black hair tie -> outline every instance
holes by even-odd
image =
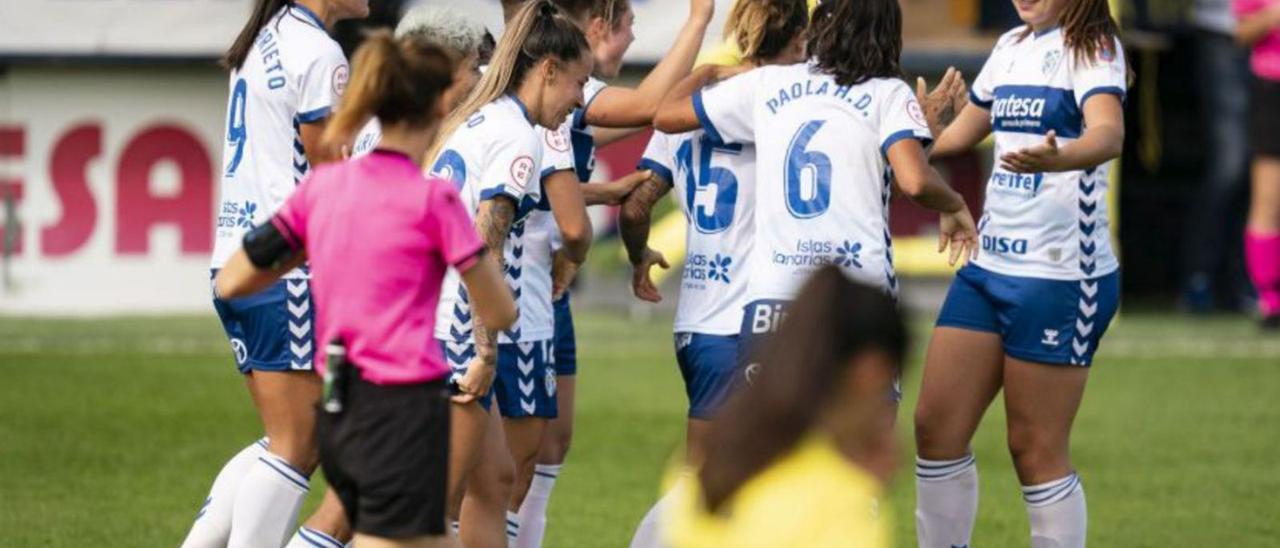
[[[539,16],[545,18],[552,18],[556,13],[556,9],[554,5],[549,1],[543,0],[539,9]]]

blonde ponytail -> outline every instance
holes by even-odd
[[[782,53],[795,37],[803,33],[808,23],[808,9],[805,0],[737,0],[727,17],[724,32],[725,40],[731,40],[739,49],[743,60],[756,62],[774,57]]]
[[[506,30],[497,43],[487,70],[468,97],[446,118],[436,139],[424,157],[428,167],[440,153],[445,142],[472,116],[484,106],[496,100],[522,83],[530,69],[544,58],[552,57],[562,61],[571,61],[579,58],[590,49],[581,31],[550,0],[534,0],[525,4],[510,22]]]

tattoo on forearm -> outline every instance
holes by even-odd
[[[476,227],[489,253],[498,258],[499,264],[505,274],[506,266],[504,249],[506,241],[515,217],[515,203],[509,199],[500,197],[488,201],[488,207],[481,209],[476,218]],[[497,333],[486,328],[479,322],[475,322],[473,328],[477,357],[488,363],[492,363],[496,360],[497,340]]]
[[[621,215],[620,231],[630,259],[634,262],[642,257],[646,248],[651,225],[651,211],[658,200],[670,190],[670,184],[656,177],[652,177],[639,185],[628,197],[623,203],[623,215]]]

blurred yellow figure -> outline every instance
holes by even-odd
[[[877,479],[853,464],[838,452],[830,438],[815,434],[796,447],[793,451],[746,483],[724,504],[722,513],[712,514],[705,511],[696,477],[686,476],[676,485],[668,530],[670,544],[677,548],[834,547],[883,548],[891,547],[887,509],[880,507],[881,488]]]
[[[851,280],[836,266],[828,265],[816,270],[787,309],[787,320],[751,353],[745,381],[711,424],[704,438],[704,458],[676,482],[663,515],[665,544],[678,548],[887,548],[891,545],[888,509],[881,507],[882,487],[897,467],[897,441],[893,426],[897,405],[896,379],[900,377],[908,343],[906,330],[895,301],[878,289]]]
[[[726,35],[720,43],[710,49],[703,51],[699,56],[696,65],[711,64],[729,66],[736,66],[742,63],[742,55],[735,38],[726,31]],[[810,13],[816,8],[819,0],[808,0],[808,5]]]

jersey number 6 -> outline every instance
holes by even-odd
[[[795,218],[813,218],[826,212],[830,204],[832,165],[829,157],[822,152],[807,150],[808,144],[820,128],[826,123],[822,120],[812,120],[802,125],[793,138],[788,148],[784,179],[786,204],[789,211]]]

